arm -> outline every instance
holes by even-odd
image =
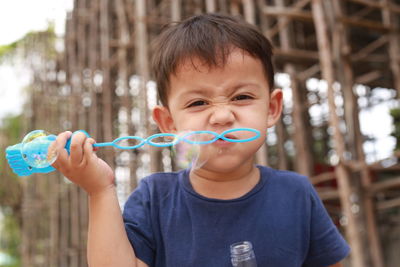
[[[135,257],[133,249],[128,239],[124,226],[115,188],[113,186],[103,192],[89,196],[89,215],[88,248],[88,262],[89,266],[118,266],[147,267],[147,265]]]
[[[52,165],[62,173],[70,180],[85,190],[89,196],[89,221],[87,253],[89,266],[98,267],[96,266],[144,267],[148,266],[136,258],[134,251],[127,237],[120,209],[114,184],[114,174],[110,167],[93,152],[93,145],[95,142],[92,138],[88,138],[82,133],[77,133],[73,138],[71,143],[70,156],[64,148],[67,140],[71,137],[71,132],[64,132],[58,136],[51,149],[55,149],[58,154],[57,161]]]

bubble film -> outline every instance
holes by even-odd
[[[31,132],[25,136],[22,142],[21,153],[23,158],[31,167],[40,168],[45,168],[49,166],[54,163],[57,158],[57,154],[55,149],[51,149],[51,144],[56,140],[56,136],[42,130],[36,130]]]
[[[172,147],[172,153],[176,163],[179,168],[193,168],[191,169],[201,168],[208,160],[208,155],[207,151],[209,147],[208,143],[215,139],[217,136],[207,133],[195,133],[194,135],[192,131],[180,132],[177,137],[180,141],[176,140],[176,144]]]

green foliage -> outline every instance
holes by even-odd
[[[17,41],[10,44],[6,45],[4,45],[0,46],[0,59],[5,57],[5,56],[9,55],[13,52],[14,52],[17,47],[18,43]]]
[[[390,109],[390,115],[392,116],[393,120],[393,130],[391,134],[392,136],[396,138],[396,143],[395,150],[400,150],[400,108]]]
[[[8,115],[3,118],[0,125],[0,129],[2,130],[3,135],[5,135],[8,140],[11,141],[19,141],[22,130],[22,115]]]
[[[19,224],[10,209],[2,209],[4,217],[2,223],[0,230],[1,233],[0,238],[0,251],[6,252],[4,253],[9,256],[14,260],[10,264],[4,265],[0,265],[0,266],[15,267],[20,266],[20,250],[19,246],[21,237]]]
[[[0,123],[0,133],[1,131],[0,138],[4,141],[0,143],[0,169],[5,170],[7,163],[5,157],[5,152],[6,146],[17,143],[21,140],[22,124],[22,115],[11,115],[4,117]],[[0,179],[0,200],[4,200],[2,197],[4,191],[8,191],[8,189],[3,187],[1,182],[8,178],[3,177],[6,179]],[[6,203],[2,201],[0,203]]]
[[[0,180],[0,211],[4,217],[1,225],[0,226],[0,250],[11,257],[16,260],[12,265],[4,265],[9,267],[20,266],[20,257],[19,246],[21,238],[20,235],[21,202],[22,192],[20,184],[17,177],[7,165],[5,157],[5,150],[6,146],[19,142],[21,137],[22,125],[22,115],[11,115],[5,117],[0,124],[0,168],[2,171],[2,176]]]
[[[25,36],[18,40],[9,44],[0,46],[0,64],[6,60],[12,60],[14,57],[18,48],[23,48],[28,54],[30,49],[34,50],[32,47],[38,43],[38,40],[41,40],[47,43],[46,48],[46,55],[50,58],[56,55],[55,49],[54,43],[55,45],[56,36],[54,27],[54,23],[50,23],[47,29],[43,31],[32,31],[26,34]]]

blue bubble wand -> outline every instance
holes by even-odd
[[[120,137],[111,142],[99,143],[93,144],[93,147],[104,147],[111,146],[120,149],[137,149],[147,144],[156,147],[170,147],[176,145],[180,142],[185,142],[194,145],[201,145],[210,144],[220,139],[230,142],[241,143],[253,141],[261,136],[258,130],[250,128],[233,128],[225,131],[219,134],[212,131],[192,131],[181,135],[170,133],[160,133],[152,135],[148,138],[144,138],[137,136],[130,136]],[[34,173],[48,173],[56,170],[51,165],[56,159],[58,155],[48,151],[51,144],[56,140],[56,136],[48,133],[42,130],[35,130],[26,135],[21,143],[10,146],[6,148],[6,157],[11,168],[19,176],[28,176]],[[229,134],[237,133],[238,132],[248,132],[254,135],[244,139],[231,138]],[[79,132],[83,132],[87,137],[91,137],[85,130],[80,130],[73,133],[66,143],[65,148],[69,155],[72,136]],[[138,144],[125,146],[120,144],[130,140],[134,140]],[[201,135],[209,137],[205,140],[192,140],[193,137]],[[156,139],[165,138],[170,141],[157,142]]]

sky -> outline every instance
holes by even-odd
[[[72,10],[72,0],[13,0],[11,1],[1,1],[0,16],[0,45],[8,44],[23,37],[28,32],[34,30],[42,30],[46,29],[49,21],[54,21],[56,24],[56,32],[60,34],[64,33],[64,25],[66,10]]]
[[[55,22],[55,30],[58,35],[62,36],[64,32],[66,11],[72,9],[73,0],[14,0],[10,1],[0,1],[0,45],[6,45],[22,38],[27,33],[31,31],[36,31],[45,30],[50,22]],[[17,114],[21,112],[24,96],[22,88],[29,84],[30,78],[28,70],[18,63],[13,66],[5,64],[0,64],[0,120],[5,116],[9,114]]]

